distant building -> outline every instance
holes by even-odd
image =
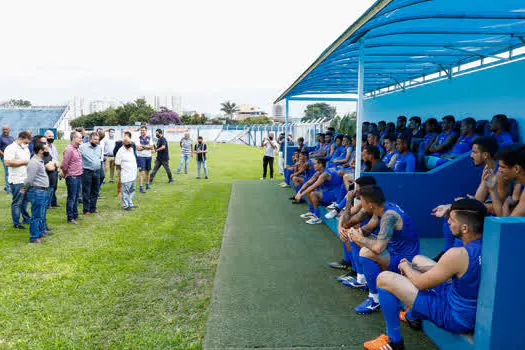
[[[238,112],[234,114],[234,119],[237,120],[243,120],[249,117],[266,116],[267,116],[267,113],[265,112],[259,107],[249,104],[240,104],[239,106],[239,110]]]
[[[145,99],[148,104],[156,110],[160,110],[160,107],[165,107],[175,112],[180,115],[184,114],[183,113],[183,103],[182,96],[178,95],[173,95],[169,96],[140,96],[139,98]]]

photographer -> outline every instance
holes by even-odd
[[[265,153],[263,159],[263,176],[260,180],[265,180],[267,175],[267,170],[268,164],[270,169],[270,179],[273,180],[273,175],[274,169],[273,171],[274,156],[275,150],[279,147],[278,143],[274,139],[274,134],[270,133],[268,137],[263,139],[262,143],[262,147],[265,147]]]

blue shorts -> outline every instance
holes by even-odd
[[[137,165],[139,170],[142,171],[151,171],[152,157],[137,157]]]
[[[322,205],[328,205],[336,201],[337,195],[335,191],[322,191],[321,194],[322,195],[321,202]]]
[[[451,283],[445,282],[429,290],[419,291],[414,302],[412,309],[412,315],[418,319],[427,320],[448,331],[454,333],[468,333],[474,329],[476,310],[470,310],[466,309],[460,310],[453,310],[451,307],[447,297],[449,288],[451,287]],[[471,320],[469,321],[459,322],[458,320]],[[471,325],[466,324],[471,323]]]

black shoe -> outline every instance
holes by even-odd
[[[14,225],[14,228],[19,229],[27,229],[25,227],[20,224],[16,225]]]
[[[111,180],[110,179],[109,184],[113,184],[114,182],[115,181]]]
[[[58,208],[62,206],[58,204],[57,204],[56,205],[52,205],[52,208]]]
[[[295,200],[291,202],[293,203],[291,204],[301,204],[305,202],[304,200],[300,200],[300,201]]]
[[[205,179],[208,179],[208,176],[205,176]]]
[[[128,211],[132,211],[132,208],[130,207],[125,207],[127,208],[123,208],[123,210]]]
[[[399,316],[400,320],[409,326],[409,328],[414,329],[412,330],[420,331],[422,328],[422,321],[418,319],[414,320],[411,320],[406,317],[407,313],[408,313],[409,309],[407,309],[405,310],[400,312]]]
[[[133,205],[131,208],[135,209],[140,207],[136,205]]]
[[[292,196],[287,199],[291,200],[295,200],[295,196]]]
[[[201,179],[201,177],[196,177],[196,179]]]
[[[347,262],[343,260],[339,261],[341,262],[333,262],[329,264],[329,268],[330,267],[334,269],[346,270],[351,268],[352,266],[350,262]]]
[[[173,184],[174,182],[174,180],[169,180],[168,184]]]

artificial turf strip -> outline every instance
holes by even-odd
[[[363,291],[351,290],[335,282],[339,272],[328,268],[327,263],[341,258],[341,247],[331,231],[324,225],[308,225],[298,216],[308,209],[303,205],[291,205],[287,198],[291,193],[278,187],[277,182],[259,181],[240,181],[233,184],[219,262],[216,273],[204,345],[204,349],[253,348],[283,349],[292,348],[339,348],[362,349],[363,342],[374,338],[384,331],[385,327],[381,312],[370,315],[357,315],[352,309],[368,295]],[[435,349],[434,344],[422,333],[402,327],[407,349]]]

